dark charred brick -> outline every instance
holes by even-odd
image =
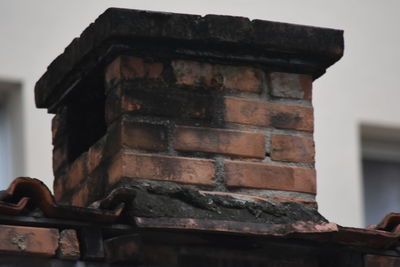
[[[109,124],[124,113],[143,115],[149,115],[165,117],[171,117],[185,119],[196,119],[210,121],[215,117],[215,108],[213,103],[217,100],[212,94],[200,93],[181,90],[169,90],[169,88],[159,88],[157,84],[155,89],[151,84],[147,84],[124,83],[116,91],[111,93],[107,98],[106,105],[106,117]]]
[[[287,104],[273,103],[258,100],[254,100],[245,98],[225,97],[225,121],[252,125],[263,126],[271,126],[280,129],[290,129],[311,132],[313,131],[313,111],[312,107]]]

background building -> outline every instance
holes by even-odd
[[[245,0],[195,1],[110,1],[100,0],[74,1],[40,1],[4,0],[0,4],[0,185],[4,188],[14,177],[23,175],[40,178],[52,187],[50,129],[51,115],[35,108],[33,90],[35,83],[44,72],[48,64],[91,22],[109,6],[198,14],[223,14],[343,29],[345,33],[345,57],[328,70],[330,74],[322,77],[314,83],[316,166],[318,174],[318,200],[321,212],[330,220],[348,226],[363,226],[376,220],[391,211],[400,211],[400,166],[399,140],[400,114],[398,78],[400,74],[398,66],[400,36],[397,28],[400,22],[398,1],[388,0],[383,4],[379,1],[323,1],[311,0],[304,2],[286,0],[278,1]],[[390,208],[380,203],[393,203]],[[17,161],[19,169],[13,166]]]

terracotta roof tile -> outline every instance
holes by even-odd
[[[26,177],[21,177],[15,179],[10,185],[7,190],[0,191],[0,215],[24,215],[28,214],[38,208],[43,213],[44,217],[62,219],[66,219],[80,221],[85,221],[97,223],[111,223],[115,221],[121,213],[123,209],[123,203],[113,210],[107,210],[92,208],[85,208],[59,205],[55,202],[54,198],[46,185],[42,182],[40,180]]]
[[[39,210],[42,212],[42,216],[46,218],[83,222],[89,223],[93,225],[106,223],[111,225],[117,223],[124,210],[128,209],[129,216],[124,217],[123,223],[133,225],[137,231],[149,229],[216,233],[225,233],[256,236],[283,236],[346,245],[376,248],[389,248],[400,240],[400,213],[394,213],[388,214],[380,224],[369,229],[364,229],[339,226],[320,219],[308,220],[296,220],[279,223],[278,221],[262,221],[262,219],[236,221],[220,214],[213,218],[204,219],[199,217],[181,216],[171,216],[175,211],[171,210],[171,215],[166,210],[163,216],[145,209],[150,206],[140,206],[144,203],[149,204],[148,200],[155,201],[154,204],[170,201],[183,205],[181,199],[197,192],[178,192],[176,188],[172,189],[173,193],[157,192],[157,188],[124,187],[114,190],[105,198],[94,203],[89,207],[84,208],[71,206],[65,206],[57,204],[49,190],[40,180],[25,177],[21,177],[14,180],[7,190],[0,191],[0,216],[5,215],[12,216],[30,216]],[[207,202],[212,198],[215,202],[217,197],[223,197],[222,201],[227,201],[231,196],[219,195],[197,190],[198,194],[206,196]],[[196,203],[193,212],[199,212],[199,206],[204,205],[200,202]],[[253,199],[249,201],[264,201],[268,203],[268,199]],[[303,202],[294,208],[306,207]],[[221,209],[219,206],[206,208],[208,209]],[[246,199],[238,195],[241,202]],[[125,206],[130,203],[138,206]],[[171,208],[166,205],[160,209]],[[257,206],[253,209],[256,215]],[[208,212],[200,209],[200,213]],[[211,213],[219,214],[215,210]]]

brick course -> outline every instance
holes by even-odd
[[[55,256],[58,247],[58,243],[59,233],[57,229],[49,228],[27,227],[20,226],[0,225],[0,252],[3,253],[34,255],[46,257],[50,257]]]
[[[313,132],[313,108],[308,106],[302,106],[287,104],[273,103],[243,98],[229,97],[225,97],[225,120],[230,122],[260,126],[271,126],[280,129],[289,129],[309,132]]]
[[[123,55],[116,58],[107,68],[105,74],[105,78],[107,83],[112,83],[122,79],[134,79],[141,78],[152,79],[156,79],[161,78],[162,73],[164,68],[162,63],[156,62],[146,62],[141,58]]]
[[[264,76],[262,71],[252,67],[238,66],[220,65],[184,60],[176,60],[171,63],[175,76],[177,84],[189,86],[200,87],[198,86],[220,89],[229,89],[249,92],[260,93],[264,84]]]
[[[244,187],[260,189],[269,189],[302,192],[316,194],[316,175],[314,169],[268,164],[264,163],[260,163],[237,161],[231,161],[227,160],[225,163],[226,182],[229,187]]]
[[[109,184],[113,184],[124,178],[138,178],[159,180],[172,181],[182,183],[204,185],[213,185],[214,183],[215,169],[213,160],[182,157],[135,153],[126,151],[122,151],[114,160],[108,172],[108,180]]]
[[[304,99],[311,100],[312,95],[312,77],[308,75],[289,73],[273,72],[269,74],[271,93],[272,96],[285,98]]]
[[[314,143],[313,139],[301,136],[296,136],[277,134],[273,134],[271,138],[271,159],[278,161],[300,162],[309,163],[314,163],[314,158],[315,152],[314,147]]]
[[[213,104],[215,100],[209,93],[176,89],[167,89],[162,85],[150,83],[146,85],[127,82],[123,82],[111,91],[106,100],[105,114],[107,124],[110,124],[125,113],[132,115],[146,115],[164,117],[179,119],[194,119],[211,121],[216,112]]]
[[[123,116],[117,123],[110,128],[109,136],[107,142],[110,142],[109,146],[114,146],[119,148],[117,149],[123,148],[144,150],[153,151],[165,151],[167,147],[167,131],[165,126],[155,124],[139,122],[134,121],[125,116]]]
[[[264,158],[265,156],[265,138],[263,134],[251,132],[209,128],[197,127],[177,126],[174,133],[174,147],[176,150],[191,151],[198,151],[225,154],[245,157]]]

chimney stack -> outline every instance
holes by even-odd
[[[127,184],[145,182],[163,184],[177,183],[199,190],[225,195],[246,195],[251,197],[315,204],[316,178],[314,162],[312,83],[343,55],[342,31],[236,17],[209,15],[204,17],[200,16],[118,9],[108,9],[76,39],[51,64],[35,88],[37,106],[55,114],[52,124],[53,146],[54,195],[60,203],[85,206],[103,197],[113,189]]]

